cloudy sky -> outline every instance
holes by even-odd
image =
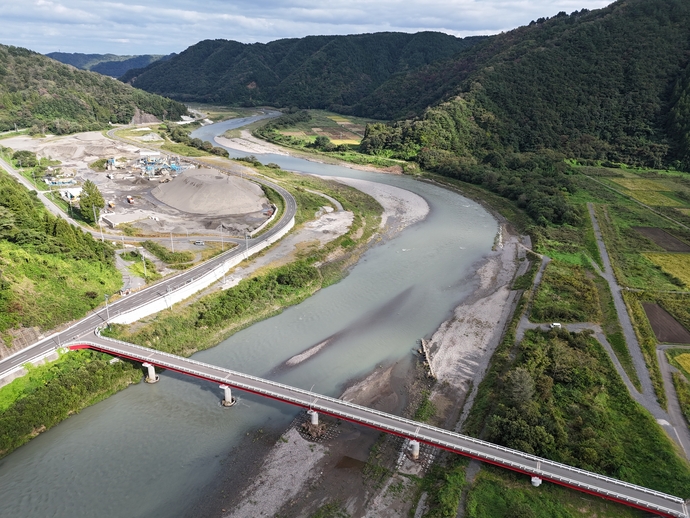
[[[595,9],[608,5],[612,0],[350,0],[341,1],[289,0],[131,0],[111,1],[77,0],[0,0],[0,43],[24,47],[43,53],[55,51],[93,53],[136,54],[164,54],[181,51],[203,39],[230,39],[248,43],[270,41],[281,38],[321,34],[348,34],[387,31],[415,32],[425,30],[441,31],[458,36],[493,34],[522,25],[543,16],[552,16],[561,11],[570,12],[584,8]]]

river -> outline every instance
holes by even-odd
[[[429,335],[474,288],[474,265],[491,250],[498,223],[479,204],[437,187],[402,176],[372,173],[280,155],[257,156],[263,163],[274,162],[287,169],[329,176],[346,176],[394,185],[421,195],[432,209],[426,219],[368,250],[345,279],[274,317],[239,332],[212,349],[193,355],[196,359],[338,397],[348,381],[366,374],[379,365],[410,357],[417,339]],[[135,385],[72,417],[0,461],[0,516],[69,518],[101,516],[112,518],[127,518],[156,516],[183,517],[189,512],[220,474],[237,460],[230,453],[249,434],[262,427],[277,430],[288,425],[298,412],[296,408],[235,391],[240,403],[229,410],[220,406],[221,391],[217,386],[165,371],[157,385]],[[330,343],[315,356],[293,367],[283,367],[288,358],[331,337]],[[230,121],[198,129],[194,136],[208,140],[239,123]]]

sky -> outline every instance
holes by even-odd
[[[167,54],[181,51],[204,39],[226,39],[249,43],[312,35],[353,34],[388,31],[415,32],[430,30],[461,36],[496,34],[563,11],[569,14],[582,8],[597,9],[610,4],[612,0],[348,0],[341,1],[291,0],[133,0],[107,1],[80,0],[0,0],[0,43],[28,48],[41,53],[48,53],[53,51],[127,55],[144,54]]]

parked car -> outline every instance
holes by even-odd
[[[195,242],[194,240],[194,245],[198,245],[201,246],[205,245],[205,242],[201,240],[196,240]]]

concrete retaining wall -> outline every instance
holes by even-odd
[[[251,247],[247,250],[222,263],[212,270],[206,272],[186,284],[171,291],[164,296],[156,300],[120,314],[110,319],[110,323],[129,324],[170,307],[175,303],[183,301],[201,290],[222,279],[224,274],[244,260],[264,249],[284,236],[294,227],[295,221],[293,217],[284,228],[269,238]]]

